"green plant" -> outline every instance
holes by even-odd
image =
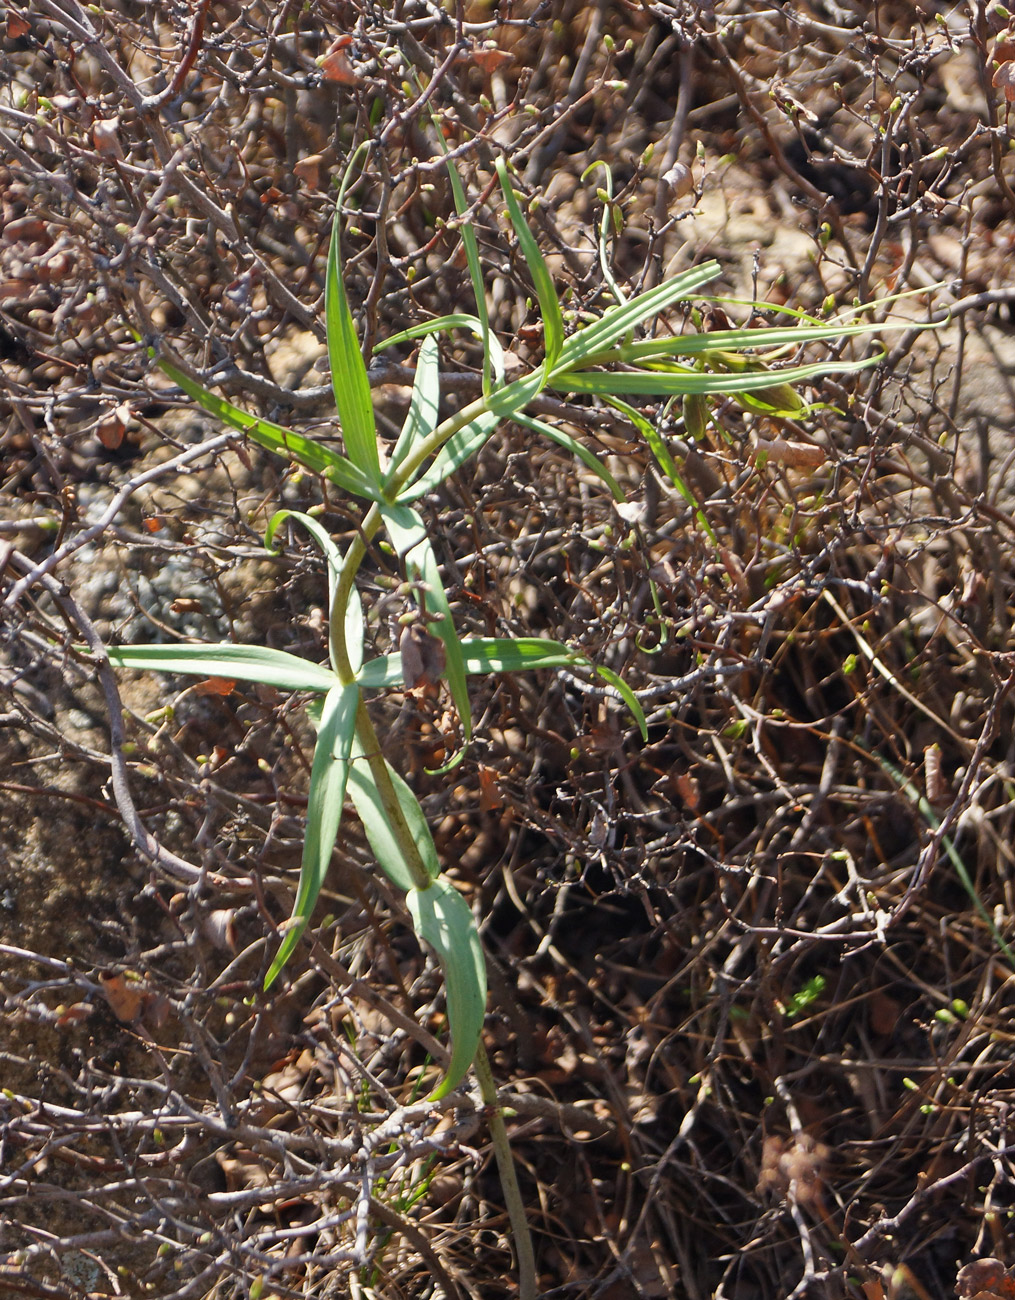
[[[242,410],[205,388],[165,355],[157,363],[199,405],[261,446],[318,474],[366,504],[356,537],[343,555],[322,525],[308,514],[282,509],[270,520],[264,544],[274,548],[282,524],[294,522],[307,530],[325,557],[328,575],[329,663],[326,667],[268,647],[232,644],[113,647],[109,661],[121,667],[253,681],[314,697],[309,712],[317,729],[301,873],[292,917],[264,982],[269,987],[287,962],[309,922],[327,873],[347,795],[354,805],[380,867],[405,894],[416,932],[436,953],[444,970],[452,1051],[434,1099],[448,1094],[475,1061],[484,1099],[493,1106],[497,1096],[480,1041],[486,1001],[485,965],[475,920],[463,896],[442,875],[433,839],[417,796],[384,757],[366,704],[366,691],[411,687],[417,678],[445,679],[460,717],[464,749],[442,771],[458,762],[472,735],[467,676],[556,666],[595,671],[615,688],[645,733],[644,715],[633,693],[613,672],[554,640],[459,637],[425,521],[413,504],[460,468],[506,419],[552,440],[579,458],[619,501],[622,489],[596,456],[565,432],[526,411],[543,389],[600,397],[628,415],[676,484],[685,492],[671,455],[653,426],[623,399],[632,395],[696,399],[732,395],[765,411],[803,406],[789,385],[829,371],[854,370],[871,362],[794,364],[774,374],[759,357],[741,355],[745,349],[783,348],[871,331],[870,324],[807,322],[790,327],[634,339],[637,328],[716,277],[719,264],[709,261],[628,300],[622,297],[600,317],[568,334],[552,278],[524,217],[503,160],[495,165],[507,212],[536,290],[544,330],[545,356],[538,369],[506,383],[501,346],[489,327],[478,247],[460,178],[448,165],[478,312],[444,316],[389,337],[380,348],[421,338],[409,414],[387,463],[381,463],[369,382],[343,282],[340,226],[345,192],[366,145],[356,151],[339,192],[328,258],[325,303],[328,350],[345,454]],[[356,579],[370,543],[384,529],[417,602],[417,622],[406,630],[401,651],[364,662],[364,620]],[[467,328],[483,342],[483,393],[452,416],[441,419],[437,335]],[[520,1255],[525,1253],[523,1294],[531,1294],[532,1263],[521,1204],[499,1113],[491,1120]]]

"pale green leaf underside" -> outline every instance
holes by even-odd
[[[406,458],[437,426],[440,394],[439,359],[439,346],[436,338],[431,335],[424,338],[417,360],[409,411],[391,456],[390,466],[385,477],[385,485],[389,483],[400,462]]]
[[[315,540],[325,556],[328,572],[329,610],[333,609],[336,589],[341,572],[342,556],[330,535],[316,519],[300,511],[284,509],[277,512],[270,521],[265,536],[265,546],[271,551],[278,528],[285,520],[292,519],[303,525]],[[358,589],[354,587],[349,594],[344,620],[347,655],[353,672],[358,672],[363,661],[364,624],[361,598]],[[333,667],[337,668],[332,645],[331,650]]]
[[[116,666],[136,669],[258,682],[283,690],[326,692],[336,684],[335,674],[329,669],[280,650],[258,646],[223,643],[109,647],[107,652],[110,662]]]
[[[432,630],[441,638],[445,648],[445,671],[453,699],[461,719],[466,744],[471,739],[472,725],[463,652],[432,547],[422,518],[407,505],[381,507],[381,513],[393,545],[404,563],[408,580],[424,584],[423,604],[428,613],[441,616],[431,623]]]
[[[426,890],[409,889],[407,902],[417,933],[437,954],[444,972],[449,1023],[452,1037],[451,1059],[445,1076],[430,1098],[435,1101],[451,1092],[466,1074],[476,1054],[484,1021],[487,991],[485,962],[475,920],[465,900],[448,881],[440,877]]]
[[[321,715],[311,774],[305,837],[299,884],[290,924],[265,980],[265,989],[271,985],[295,948],[311,917],[328,871],[341,819],[349,771],[359,693],[357,684],[335,685],[327,694]]]
[[[390,880],[405,892],[414,888],[414,880],[397,841],[368,765],[357,745],[349,780],[348,791],[378,864]],[[441,870],[430,829],[418,800],[408,785],[390,765],[385,763],[403,815],[424,867],[430,877],[435,880]]]
[[[563,392],[579,392],[609,394],[631,394],[668,396],[694,393],[732,395],[771,388],[779,384],[790,383],[835,373],[851,373],[868,367],[880,360],[880,355],[855,362],[820,362],[778,369],[743,373],[708,373],[670,365],[665,368],[630,371],[572,371],[554,374],[549,386]]]

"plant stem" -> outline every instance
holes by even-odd
[[[366,554],[367,545],[379,529],[382,521],[379,507],[374,503],[364,517],[359,531],[352,541],[343,561],[329,615],[329,639],[340,679],[345,683],[353,681],[355,677],[349,659],[345,628],[346,611],[358,570]]]
[[[356,735],[382,803],[390,828],[396,839],[402,856],[417,889],[426,890],[434,883],[425,867],[416,842],[407,824],[385,760],[381,752],[380,743],[362,695],[358,702],[356,718]]]
[[[503,1110],[500,1105],[490,1063],[484,1045],[480,1042],[473,1062],[484,1105],[488,1108],[490,1129],[499,1176],[514,1240],[519,1282],[518,1300],[537,1300],[537,1285],[534,1252],[526,1214],[505,1123]]]
[[[406,865],[418,889],[427,889],[432,882],[423,862],[416,843],[406,821],[365,702],[360,694],[355,722],[357,739],[370,771],[391,828],[397,840]],[[329,634],[340,679],[351,683],[355,678],[349,658],[345,627],[346,612],[358,569],[366,553],[366,546],[378,530],[382,522],[379,506],[371,506],[349,548],[342,564],[329,617]]]
[[[503,1114],[488,1057],[481,1041],[473,1064],[484,1103],[489,1109],[490,1130],[503,1193],[514,1240],[519,1278],[518,1300],[538,1300],[534,1251]],[[432,884],[400,804],[372,722],[362,696],[357,705],[356,726],[357,740],[370,770],[391,828],[417,889],[426,889]],[[340,679],[350,682],[354,679],[345,634],[345,616],[356,575],[365,555],[367,546],[383,522],[378,504],[372,504],[345,556],[330,612],[330,635]],[[486,407],[486,399],[481,399],[442,425],[427,441],[429,445],[414,459],[420,462]],[[401,465],[395,479],[393,496],[415,468]]]

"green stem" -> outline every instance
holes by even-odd
[[[348,653],[345,628],[345,621],[348,604],[358,570],[366,554],[367,545],[379,529],[382,521],[379,507],[374,503],[367,513],[343,560],[329,616],[329,639],[334,662],[340,679],[344,684],[350,683],[355,679]]]
[[[488,1109],[490,1130],[502,1189],[514,1240],[519,1278],[518,1300],[537,1300],[537,1282],[534,1252],[526,1214],[504,1119],[503,1109],[500,1105],[490,1063],[484,1045],[480,1043],[473,1063],[484,1104]]]
[[[490,1130],[501,1184],[514,1239],[519,1275],[518,1300],[538,1300],[534,1252],[503,1114],[488,1058],[481,1041],[473,1062],[484,1103],[489,1109]],[[426,890],[432,883],[405,819],[363,697],[357,705],[356,738],[368,764],[392,831],[417,888]],[[340,680],[354,681],[345,633],[345,614],[358,570],[366,554],[366,548],[382,524],[380,508],[376,503],[370,507],[344,558],[329,618],[331,643]],[[488,398],[481,398],[464,409],[433,432],[411,461],[400,466],[387,490],[392,501],[428,454],[438,449],[454,433],[489,408]]]
[[[390,826],[398,842],[405,863],[417,889],[428,889],[432,882],[406,821],[381,750],[381,746],[362,695],[358,701],[355,727],[358,742],[369,768]],[[346,611],[357,573],[366,553],[367,546],[380,527],[382,520],[378,504],[373,504],[364,518],[361,527],[345,555],[335,590],[329,621],[330,641],[338,674],[342,681],[348,683],[355,679],[349,658],[345,627]]]
[[[358,742],[369,768],[391,830],[397,840],[401,854],[418,890],[429,889],[433,882],[423,863],[415,840],[405,820],[402,808],[390,777],[390,772],[381,752],[380,743],[365,703],[361,696],[357,707],[356,722],[356,733]]]

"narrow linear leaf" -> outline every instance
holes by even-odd
[[[718,546],[718,540],[698,500],[683,479],[664,439],[654,424],[629,404],[614,396],[608,396],[603,399],[624,415],[642,435],[660,467],[683,498],[693,510],[700,526],[714,545]]]
[[[348,791],[378,864],[392,883],[404,891],[412,891],[415,883],[400,849],[369,767],[357,742],[354,749]],[[386,764],[402,812],[427,873],[435,880],[439,874],[440,866],[429,825],[417,798],[411,789],[392,767]]]
[[[156,357],[157,364],[176,384],[204,409],[228,426],[243,432],[254,442],[277,455],[293,460],[315,473],[321,474],[349,493],[372,500],[379,499],[378,487],[349,460],[338,453],[284,427],[252,415],[236,407],[226,399],[209,391],[164,357]]]
[[[453,474],[485,445],[501,420],[499,414],[488,412],[451,435],[425,473],[397,495],[398,504],[410,504],[434,489]]]
[[[500,672],[509,672],[573,666],[587,662],[583,656],[560,643],[540,638],[465,638],[460,641],[466,673],[483,675]],[[367,661],[357,678],[361,686],[370,689],[402,686],[404,681],[400,654],[390,654]]]
[[[276,512],[270,521],[265,536],[265,547],[272,551],[277,530],[284,521],[292,519],[300,523],[311,535],[317,543],[326,559],[328,574],[329,610],[333,609],[336,589],[342,566],[342,556],[331,536],[317,520],[303,512],[285,509]],[[344,620],[347,653],[353,672],[358,673],[363,661],[364,625],[361,596],[354,586],[350,593],[345,613]],[[332,658],[332,666],[337,671],[333,645],[329,647]]]
[[[557,667],[569,667],[588,662],[585,656],[561,643],[542,638],[466,638],[461,643],[467,670],[470,674],[530,670]]]
[[[336,685],[336,675],[329,669],[280,650],[259,646],[224,643],[208,645],[200,644],[108,647],[107,652],[111,664],[120,667],[199,676],[218,676],[238,680],[259,682],[279,689],[325,693]]]
[[[382,518],[390,539],[400,559],[404,560],[408,552],[414,547],[426,540],[427,535],[425,525],[420,515],[414,510],[406,506],[393,505],[380,507]]]
[[[447,880],[437,879],[430,888],[423,890],[412,889],[408,892],[407,901],[417,934],[436,952],[444,972],[449,1025],[452,1038],[451,1060],[444,1078],[429,1099],[436,1100],[448,1094],[461,1082],[475,1057],[484,1021],[487,995],[486,965],[475,920],[465,900]]]
[[[339,685],[333,687],[325,698],[311,772],[306,831],[298,889],[289,927],[265,979],[265,990],[271,986],[296,946],[310,919],[327,874],[341,819],[349,772],[359,694],[358,685]]]
[[[642,364],[649,360],[675,356],[692,356],[718,351],[738,352],[743,349],[795,348],[815,342],[859,336],[911,326],[911,322],[900,322],[894,326],[889,322],[862,322],[853,324],[771,327],[722,330],[646,340],[616,348],[618,360],[631,364]]]
[[[409,410],[398,439],[391,455],[390,466],[384,481],[388,484],[399,464],[412,450],[436,428],[439,416],[440,383],[439,374],[439,346],[435,336],[427,335],[423,340],[417,361]]]
[[[628,707],[638,727],[644,741],[648,741],[647,722],[643,708],[630,687],[619,675],[612,670],[603,666],[596,666],[596,673],[605,679],[616,690]]]
[[[509,216],[536,290],[543,324],[545,357],[543,368],[544,379],[549,377],[561,354],[564,344],[564,325],[557,292],[543,256],[521,211],[503,158],[497,158],[495,165]]]
[[[517,423],[529,428],[551,441],[564,448],[579,459],[598,477],[605,483],[615,501],[624,501],[625,494],[614,478],[595,454],[567,433],[535,417],[519,414],[514,417]]]
[[[393,545],[403,559],[408,580],[424,584],[423,604],[428,613],[439,616],[432,623],[432,629],[441,639],[445,648],[445,671],[452,697],[461,719],[465,744],[470,742],[472,735],[471,711],[462,649],[434,553],[422,519],[415,510],[403,505],[381,507],[381,514]]]
[[[494,369],[494,340],[491,334],[482,266],[473,222],[468,217],[469,207],[465,190],[456,166],[450,156],[439,122],[431,106],[430,112],[439,144],[445,157],[445,164],[449,175],[456,211],[462,220],[460,229],[479,319],[484,358],[483,373],[483,392],[488,393],[491,388],[491,373]]]
[[[790,367],[776,371],[761,371],[744,374],[709,374],[674,366],[666,369],[613,372],[599,371],[571,371],[553,376],[549,385],[558,391],[595,393],[607,396],[620,393],[664,396],[691,393],[719,393],[730,396],[772,387],[774,379],[781,383],[789,383],[831,374],[854,373],[878,363],[884,354],[854,362],[822,362]]]
[[[401,656],[398,652],[368,660],[360,670],[357,679],[361,687],[369,689],[380,689],[404,686],[404,676]]]
[[[341,259],[341,214],[345,195],[353,170],[368,147],[365,142],[352,156],[339,192],[333,220],[327,267],[325,298],[325,319],[332,383],[346,450],[350,460],[374,486],[380,486],[381,476],[374,414],[369,380],[344,287]]]
[[[720,272],[719,262],[712,260],[666,281],[659,285],[608,311],[598,320],[582,328],[565,341],[555,367],[558,374],[580,365],[588,358],[611,346],[633,330],[638,324],[661,311],[674,302],[689,296],[700,286],[716,278]]]
[[[479,318],[467,313],[451,313],[446,315],[416,324],[389,336],[375,344],[374,350],[375,354],[395,345],[436,334],[450,331],[460,328],[467,328],[480,337],[482,328]]]
[[[433,489],[452,474],[484,445],[502,418],[514,418],[542,388],[542,369],[493,390],[485,399],[489,409],[450,435],[428,470],[410,486],[400,491],[396,499],[401,504],[411,503]]]
[[[317,520],[303,512],[285,508],[276,512],[269,522],[265,535],[265,546],[270,552],[275,550],[273,543],[279,527],[288,520],[294,520],[302,525],[317,543],[326,560],[328,575],[330,607],[341,567],[341,555],[329,533]]]
[[[430,625],[445,645],[445,670],[451,695],[462,724],[464,747],[449,761],[436,771],[448,772],[460,763],[472,738],[473,728],[466,670],[461,644],[431,544],[428,539],[411,551],[406,560],[410,576],[423,582],[427,589],[424,595],[424,604],[429,613],[442,616]]]

